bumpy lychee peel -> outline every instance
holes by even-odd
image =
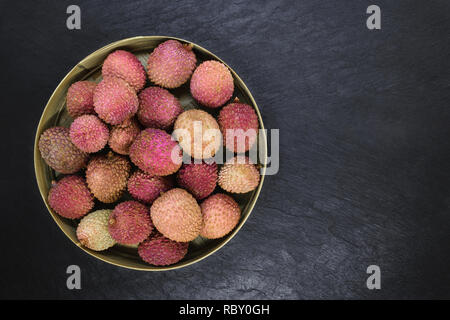
[[[169,40],[158,45],[150,55],[147,64],[147,70],[149,78],[153,83],[166,88],[176,88],[187,82],[196,66],[196,58],[191,45],[184,45],[178,41],[174,40]]]
[[[194,240],[200,233],[203,221],[200,208],[193,196],[183,189],[179,188],[175,188],[164,193],[154,201],[151,207],[151,218],[156,229],[166,237],[172,240],[180,242],[188,242]]]
[[[103,64],[102,71],[103,78],[108,76],[120,78],[126,81],[129,85],[133,87],[136,92],[140,90],[144,87],[146,80],[146,74],[144,68],[141,63],[136,56],[129,52],[124,50],[118,50],[108,55]]]
[[[88,188],[85,179],[79,176],[73,175],[64,177],[57,182],[54,182],[49,190],[48,199],[50,207],[58,214],[63,217],[71,219],[76,219],[81,217],[88,213],[93,208],[94,204],[93,197]]]
[[[178,172],[177,175],[177,181],[179,185],[189,191],[195,198],[199,200],[205,198],[213,192],[216,186],[218,177],[218,171],[216,162],[208,163],[203,162],[199,163],[184,164]]]
[[[108,140],[109,136],[109,129],[97,116],[93,115],[82,115],[73,121],[70,127],[70,138],[73,144],[81,150],[85,152],[91,153],[96,152],[102,149],[106,144]]]
[[[113,127],[110,132],[110,136],[108,142],[109,145],[114,152],[124,155],[129,155],[129,149],[132,143],[139,133],[140,133],[141,129],[137,121],[133,118],[129,118],[122,123]]]
[[[95,197],[102,202],[107,203],[111,203],[117,201],[121,196],[126,187],[131,167],[129,161],[124,157],[110,152],[106,155],[97,155],[92,158],[87,165],[86,176],[87,183],[89,188]]]
[[[156,234],[152,236],[140,244],[138,248],[138,253],[141,258],[146,262],[153,265],[159,266],[163,266],[170,265],[176,263],[182,259],[186,255],[188,248],[189,244],[185,242],[179,242],[173,241],[167,238],[160,234],[156,233]]]
[[[144,203],[148,204],[152,203],[155,199],[159,197],[161,193],[165,192],[173,187],[173,182],[171,178],[167,176],[153,176],[146,173],[140,170],[136,170],[130,177],[128,181],[128,190],[132,197]]]
[[[68,128],[60,127],[52,127],[43,132],[39,140],[39,149],[42,157],[51,168],[61,173],[66,174],[74,173],[85,167],[89,155],[77,148],[71,141]]]
[[[72,84],[69,88],[67,92],[66,101],[66,107],[69,114],[72,118],[75,118],[85,114],[95,114],[94,108],[93,97],[95,88],[97,84],[91,81],[79,81]]]
[[[166,132],[159,129],[147,128],[138,135],[130,148],[130,158],[135,165],[145,172],[151,175],[165,176],[174,173],[181,167],[182,153],[180,148],[176,141],[172,140],[171,136]]]
[[[177,98],[165,89],[158,87],[148,87],[139,94],[139,99],[140,103],[137,115],[140,123],[146,127],[158,128],[166,130],[172,126],[178,115],[183,112],[183,108]]]
[[[82,245],[92,250],[99,251],[105,250],[111,247],[116,243],[109,233],[108,228],[109,217],[112,210],[108,210],[98,210],[90,213],[83,218],[78,225],[76,232],[78,239]]]
[[[218,183],[221,188],[229,192],[234,193],[245,193],[249,192],[253,190],[257,187],[259,183],[260,177],[259,171],[254,164],[251,163],[248,157],[240,156],[236,156],[225,163],[220,170],[219,173]]]
[[[202,110],[195,109],[185,111],[179,115],[174,125],[174,135],[184,152],[196,159],[204,159],[213,157],[220,147],[222,139],[222,135],[217,121],[208,113]]]
[[[128,118],[132,117],[137,111],[139,102],[135,91],[127,82],[122,79],[114,77],[105,77],[97,86],[94,92],[94,103],[95,111],[102,120],[113,125],[119,124]]]
[[[202,63],[195,69],[190,82],[190,90],[192,95],[198,102],[207,107],[216,108],[221,106],[232,97],[234,90],[234,84],[232,75],[225,65],[217,61],[210,60]]]
[[[153,229],[153,225],[150,219],[148,207],[136,201],[125,201],[117,205],[112,212],[109,219],[109,231],[112,238],[119,243],[124,244],[138,244],[148,237]]]
[[[234,199],[227,195],[223,194],[214,194],[202,202],[201,209],[204,223],[200,235],[203,237],[210,239],[216,239],[224,236],[233,230],[239,221],[241,212],[239,206]]]
[[[253,145],[257,139],[258,127],[258,118],[253,108],[249,105],[237,102],[229,104],[221,110],[218,118],[218,122],[223,135],[223,142],[226,148],[231,151],[234,152],[242,153],[249,150]]]

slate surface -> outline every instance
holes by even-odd
[[[82,30],[70,31],[65,26],[68,1],[1,1],[0,6],[0,62],[2,138],[2,201],[0,298],[71,298],[178,299],[223,298],[227,299],[396,298],[450,298],[450,125],[449,55],[450,1],[207,1],[78,1],[82,14]],[[260,108],[267,128],[279,128],[281,167],[277,176],[268,176],[258,202],[249,220],[233,240],[216,254],[195,265],[172,272],[148,273],[121,269],[96,260],[75,247],[57,227],[46,211],[35,182],[32,156],[35,129],[44,106],[57,84],[76,63],[91,52],[111,42],[136,35],[172,35],[193,41],[216,53],[238,72],[253,94]],[[82,268],[82,291],[67,291],[65,268],[76,263]],[[367,6],[374,3],[382,9],[382,31],[369,31],[365,26]],[[382,273],[382,289],[371,291],[366,288],[366,267],[371,264],[380,265]]]

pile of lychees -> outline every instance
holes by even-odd
[[[92,250],[106,250],[117,243],[138,246],[139,257],[151,265],[169,265],[180,261],[187,253],[189,242],[200,236],[209,239],[221,238],[233,230],[240,220],[240,207],[229,193],[248,193],[258,186],[260,179],[259,169],[243,154],[257,142],[258,118],[252,106],[234,100],[221,109],[217,121],[211,114],[200,109],[184,110],[176,96],[168,90],[179,87],[190,80],[190,91],[193,98],[201,105],[208,108],[218,108],[231,101],[234,91],[233,77],[227,67],[219,61],[209,60],[198,65],[192,45],[169,39],[156,47],[150,55],[145,69],[136,56],[124,50],[117,50],[108,55],[102,66],[102,79],[98,84],[91,81],[74,82],[68,90],[66,104],[69,115],[74,119],[69,128],[52,126],[40,135],[39,148],[42,157],[50,167],[61,174],[59,180],[52,183],[48,196],[49,205],[60,216],[79,221],[76,233],[81,244]],[[219,167],[213,159],[222,144],[229,150],[239,154]],[[114,204],[114,209],[101,208],[101,203]],[[183,153],[195,161],[182,163]],[[196,128],[200,124],[203,133],[199,139]],[[215,192],[217,184],[228,193]],[[237,134],[230,137],[231,130],[237,130]],[[148,79],[153,84],[145,88]]]

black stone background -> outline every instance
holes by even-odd
[[[450,1],[440,1],[330,1],[78,1],[0,1],[1,167],[0,298],[26,298],[223,299],[450,298],[450,92],[449,87],[450,53]],[[245,81],[259,105],[266,128],[280,128],[281,169],[276,176],[268,176],[251,217],[237,235],[220,251],[199,263],[176,271],[155,273],[126,270],[99,261],[76,248],[56,226],[42,202],[35,180],[32,154],[35,130],[46,102],[61,79],[80,60],[97,49],[116,40],[137,35],[172,35],[192,41],[210,50],[226,61]],[[382,12],[382,30],[370,32],[366,27],[366,8],[371,4],[380,5]],[[69,291],[66,287],[66,266],[78,264],[82,271],[82,291]],[[66,29],[66,9],[69,4],[80,5],[82,13],[82,29],[73,31]],[[366,288],[366,267],[372,264],[380,265],[382,274],[382,289],[371,291]]]

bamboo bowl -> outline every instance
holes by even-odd
[[[258,187],[252,192],[241,195],[232,195],[239,205],[242,211],[241,218],[235,229],[223,238],[210,240],[199,237],[190,243],[187,255],[179,262],[170,266],[160,267],[150,265],[141,260],[135,247],[117,245],[104,251],[96,252],[82,246],[76,236],[76,227],[78,222],[63,218],[55,213],[50,207],[47,199],[52,180],[58,177],[57,173],[47,165],[41,157],[38,147],[39,137],[46,129],[55,126],[69,127],[72,121],[65,108],[66,93],[70,85],[76,81],[87,80],[100,81],[102,63],[108,54],[118,49],[123,49],[134,53],[145,66],[149,53],[160,43],[170,39],[175,39],[185,43],[191,43],[185,40],[171,37],[159,36],[140,36],[125,39],[112,43],[94,52],[85,58],[74,67],[59,84],[51,96],[43,112],[36,131],[34,150],[34,161],[37,183],[43,200],[51,216],[59,227],[73,243],[89,254],[103,261],[118,266],[137,270],[150,271],[160,271],[180,268],[200,261],[223,247],[240,229],[248,218],[256,202],[263,184],[267,154],[267,142],[264,134],[258,138],[259,148],[263,148],[259,154],[259,163],[261,167],[261,179]],[[235,90],[233,97],[238,97],[242,103],[246,103],[254,107],[258,116],[260,129],[264,129],[262,119],[258,108],[249,90],[237,74],[228,66],[234,78]],[[218,111],[203,108],[194,101],[189,92],[189,82],[181,87],[170,91],[178,98],[185,109],[198,108],[205,110],[217,117]],[[212,59],[224,62],[212,53],[198,45],[193,44],[193,49],[197,57],[198,63]],[[112,208],[105,205],[96,203],[94,210],[101,208]]]

